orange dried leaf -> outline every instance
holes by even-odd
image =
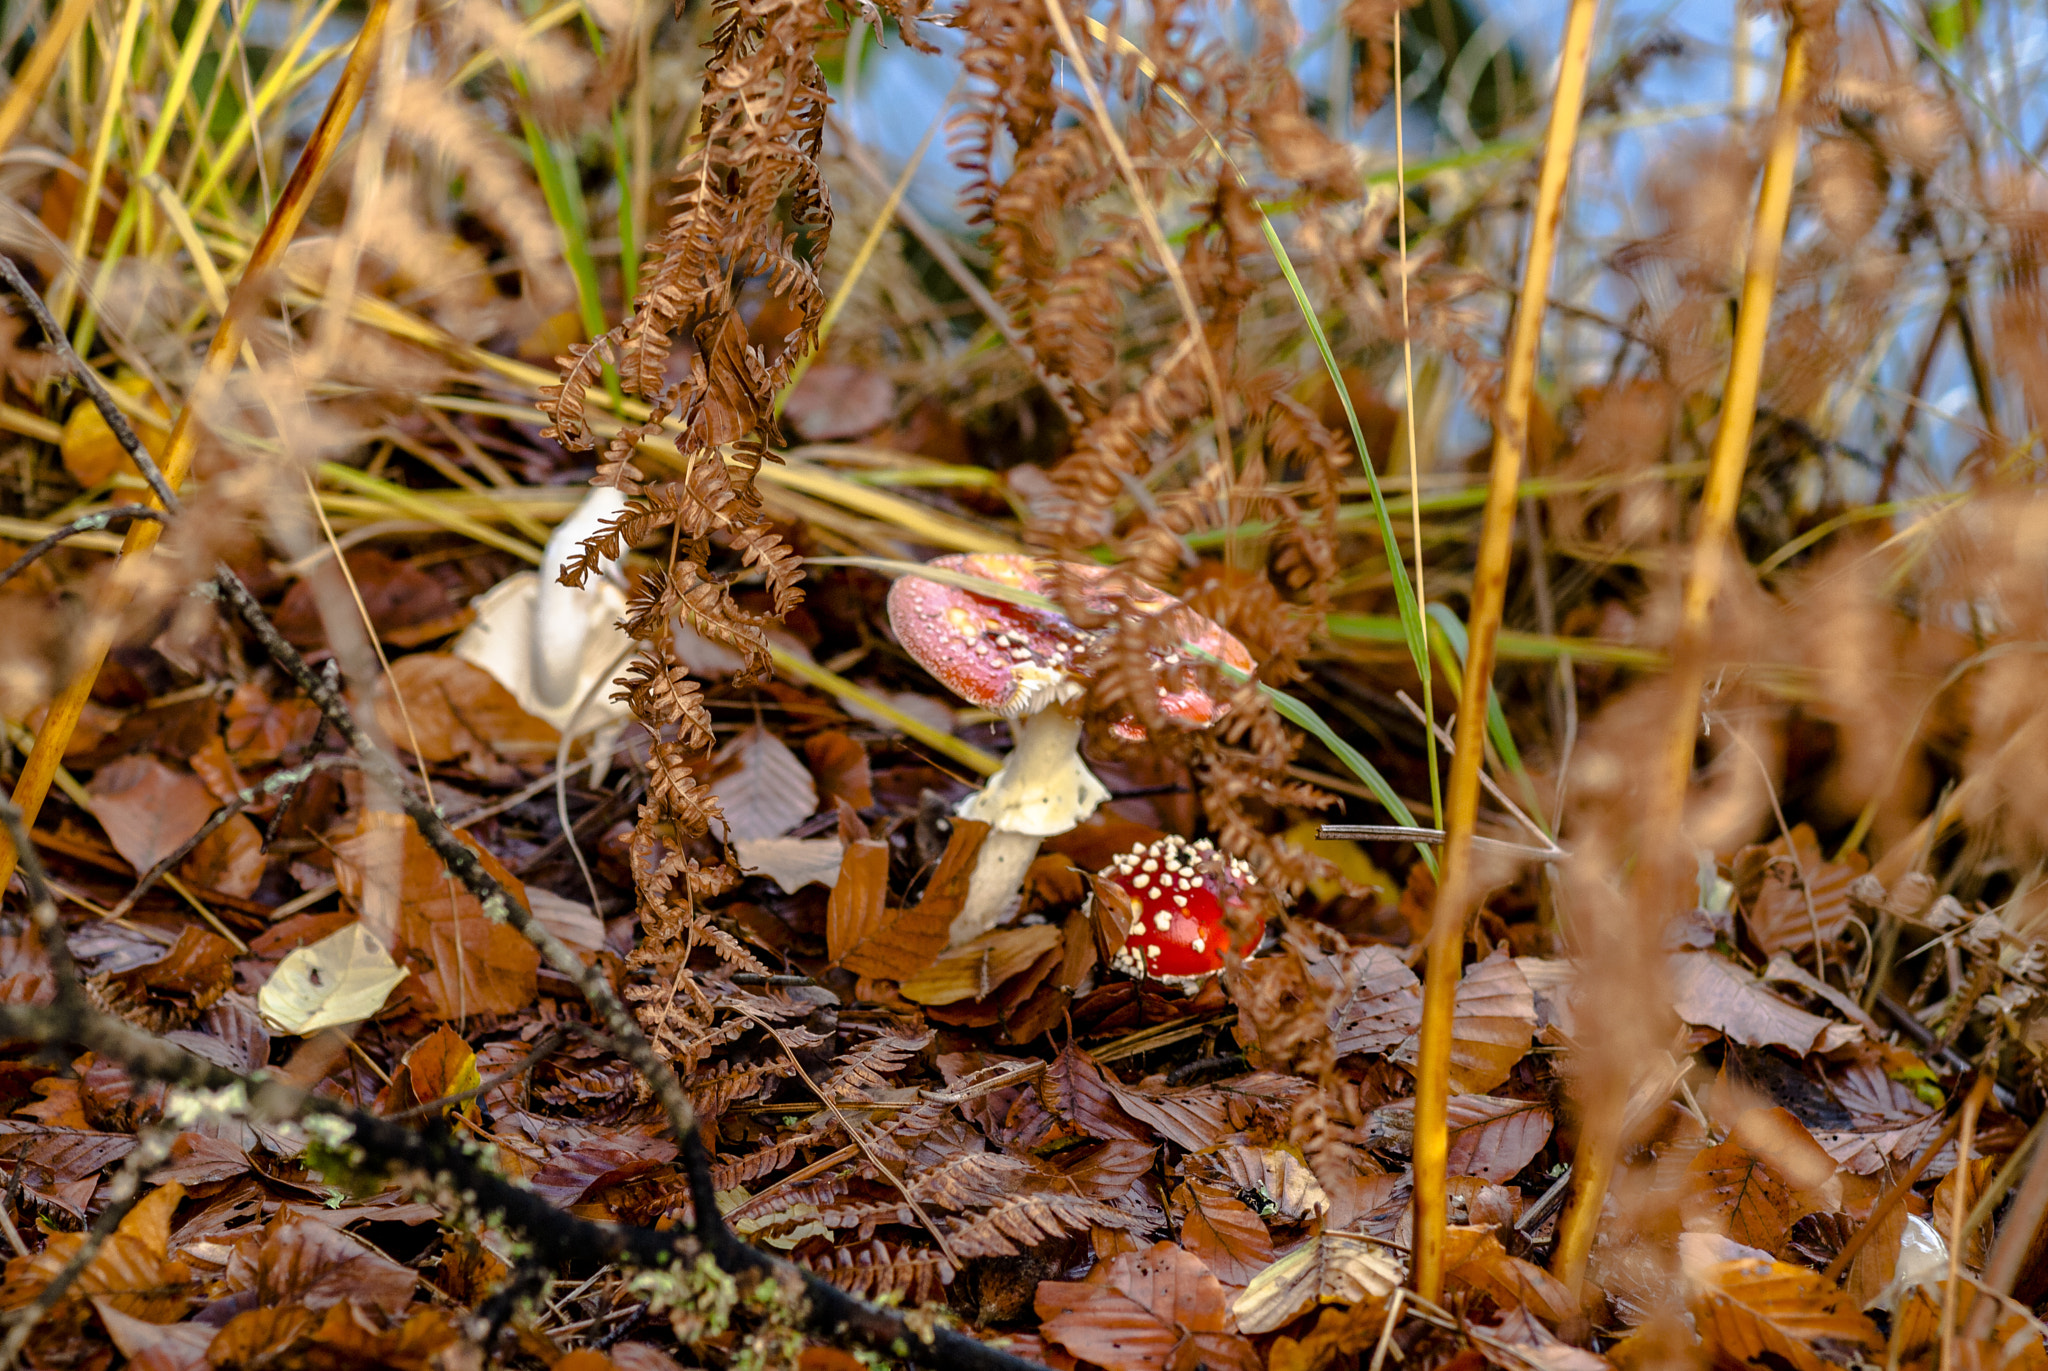
[[[549,762],[557,750],[559,735],[551,725],[526,713],[510,692],[484,669],[447,653],[416,653],[399,658],[378,690],[375,705],[378,721],[392,740],[428,763],[460,762],[465,769],[485,780],[511,784],[521,778],[517,766]],[[404,699],[404,712],[398,708],[398,697]]]
[[[1453,1092],[1464,1094],[1482,1094],[1501,1084],[1531,1047],[1537,1020],[1533,991],[1521,970],[1503,947],[1466,970],[1458,988],[1453,1019],[1450,1076]],[[1394,1055],[1394,1061],[1412,1067],[1417,1060],[1417,1038],[1409,1037]]]
[[[1172,1197],[1175,1208],[1181,1212],[1181,1243],[1199,1256],[1224,1285],[1241,1288],[1274,1260],[1272,1238],[1264,1220],[1226,1187],[1209,1181],[1197,1180],[1180,1185]]]
[[[151,755],[133,755],[119,759],[99,769],[88,786],[93,812],[116,851],[139,872],[148,871],[198,832],[217,805],[204,783],[193,774],[176,771]]]
[[[1063,946],[1062,930],[1055,925],[1042,924],[995,930],[949,952],[903,982],[900,988],[905,999],[930,1007],[984,999],[1010,979],[1033,968],[1040,958]]]
[[[1802,1371],[1824,1371],[1830,1367],[1848,1364],[1855,1349],[1876,1349],[1883,1345],[1872,1323],[1818,1272],[1780,1262],[1746,1259],[1717,1263],[1693,1274],[1688,1302],[1705,1345],[1721,1364],[1756,1365],[1767,1360]]]
[[[877,962],[867,946],[885,925],[889,850],[886,842],[863,840],[847,844],[827,905],[827,950],[835,965],[845,965],[848,956],[858,956],[861,966],[849,968],[866,975],[886,975],[886,971],[873,969]],[[879,954],[879,945],[871,951]]]
[[[1769,991],[1756,977],[1721,956],[1708,952],[1683,952],[1669,959],[1674,1009],[1685,1023],[1716,1029],[1738,1043],[1754,1047],[1777,1045],[1803,1056],[1820,1045],[1838,1045],[1858,1039],[1862,1031],[1806,1013]]]
[[[1542,1102],[1477,1095],[1456,1095],[1448,1103],[1447,1115],[1449,1142],[1448,1174],[1502,1182],[1511,1179],[1533,1160],[1547,1142],[1555,1126],[1551,1108]],[[1413,1153],[1414,1100],[1394,1101],[1374,1112],[1369,1125],[1371,1139],[1403,1154]]]
[[[1101,1068],[1076,1043],[1069,1041],[1040,1075],[1037,1083],[1038,1097],[1045,1107],[1086,1136],[1105,1140],[1144,1141],[1148,1133],[1120,1109]]]
[[[878,917],[873,911],[876,889],[886,902],[886,846],[878,869],[870,865],[860,876],[866,882],[845,897],[843,917],[835,917],[829,910],[843,907],[837,886],[828,909],[828,943],[838,964],[860,976],[902,981],[932,967],[933,961],[946,947],[953,919],[963,898],[987,824],[956,818],[948,846],[917,905],[908,909],[884,909]],[[862,844],[849,845],[846,862]],[[860,859],[873,864],[874,857]]]
[[[858,741],[842,731],[828,729],[805,740],[803,748],[804,758],[814,777],[820,794],[826,797],[841,799],[856,810],[870,808],[875,804],[869,760],[866,751]]]
[[[182,1316],[190,1302],[190,1272],[184,1263],[169,1258],[172,1215],[186,1194],[183,1186],[172,1182],[151,1192],[132,1208],[66,1292],[62,1304],[73,1308],[92,1299],[131,1317],[152,1323],[170,1323]],[[85,1242],[83,1233],[53,1233],[39,1251],[7,1262],[5,1286],[0,1288],[0,1308],[19,1308],[38,1296]]]
[[[396,814],[364,814],[352,834],[333,844],[336,877],[344,897],[362,911],[367,926],[395,929],[394,959],[417,977],[413,984],[430,1016],[447,1019],[482,1013],[509,1013],[534,1003],[539,953],[516,929],[485,916],[481,904],[448,872],[411,823]],[[467,834],[459,834],[513,899],[524,903],[524,885]]]
[[[1034,1304],[1042,1321],[1041,1335],[1082,1360],[1112,1371],[1169,1371],[1184,1343],[1193,1342],[1199,1360],[1213,1371],[1259,1371],[1259,1359],[1251,1344],[1236,1333],[1223,1286],[1197,1256],[1173,1244],[1162,1242],[1145,1251],[1123,1253],[1102,1264],[1083,1282],[1043,1281],[1038,1287]]]
[[[1503,1309],[1521,1307],[1552,1327],[1578,1317],[1577,1305],[1564,1285],[1543,1269],[1507,1253],[1492,1228],[1456,1225],[1446,1228],[1444,1263],[1449,1280],[1486,1293]]]
[[[1704,1150],[1688,1165],[1684,1209],[1688,1225],[1721,1232],[1740,1244],[1774,1253],[1783,1242],[1796,1215],[1790,1185],[1759,1156],[1732,1140]]]
[[[255,894],[264,876],[267,864],[261,833],[252,821],[237,813],[198,843],[180,865],[180,876],[195,886],[245,899]]]

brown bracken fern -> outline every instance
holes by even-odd
[[[687,931],[745,969],[743,949],[725,946],[693,912],[696,899],[729,887],[736,873],[701,847],[720,815],[716,801],[696,782],[689,763],[712,742],[711,720],[671,648],[676,622],[742,655],[744,679],[771,670],[765,627],[801,603],[802,562],[765,518],[752,482],[762,462],[773,460],[775,398],[817,339],[826,300],[815,270],[829,239],[833,212],[818,163],[829,96],[816,48],[841,25],[822,0],[734,0],[720,5],[705,72],[700,136],[676,168],[670,223],[649,249],[650,267],[630,317],[559,360],[562,381],[543,392],[548,434],[575,451],[598,446],[585,412],[591,387],[610,385],[647,403],[647,418],[624,426],[605,442],[595,481],[633,497],[629,507],[586,542],[561,579],[580,586],[598,567],[664,530],[673,530],[669,565],[640,579],[630,598],[624,627],[645,647],[620,685],[636,716],[658,739],[650,756],[648,792],[633,842],[636,879],[648,904],[651,958],[664,965]],[[764,577],[771,600],[766,614],[744,610],[710,565],[716,539]],[[635,461],[637,444],[672,422],[685,468],[681,478],[655,481]],[[789,322],[780,339],[753,339],[739,305],[742,291],[766,289]],[[908,40],[916,42],[914,7],[890,7]]]

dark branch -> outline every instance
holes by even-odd
[[[67,335],[11,258],[0,254],[0,276],[27,306],[45,335],[46,342],[79,380],[106,424],[157,497],[164,512],[178,513],[180,504],[154,461],[117,405],[103,379],[73,350]]]
[[[240,790],[231,801],[217,809],[198,830],[141,876],[132,890],[107,913],[108,918],[124,917],[160,879],[231,818],[265,798],[294,790],[316,772],[358,765],[355,758],[330,754],[299,766],[274,772],[258,785]]]
[[[98,511],[81,516],[34,543],[12,563],[0,572],[0,587],[5,585],[66,540],[80,533],[103,531],[113,523],[126,520],[143,519],[163,522],[164,516],[158,509],[141,505],[122,505]]]

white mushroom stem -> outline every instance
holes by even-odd
[[[1067,832],[1091,815],[1110,795],[1079,755],[1080,721],[1056,704],[1012,722],[1015,748],[984,789],[966,798],[956,811],[963,817],[988,822],[992,829],[984,839],[962,908],[952,924],[950,942],[956,947],[974,939],[1002,920],[1013,909],[1025,875],[1044,837]]]
[[[590,607],[596,586],[571,587],[560,584],[559,573],[581,551],[581,544],[626,507],[626,496],[611,487],[595,487],[574,512],[556,528],[546,544],[533,603],[532,679],[535,696],[544,704],[556,708],[572,705],[581,692],[586,641],[591,631]],[[609,562],[601,568],[601,574],[611,574]]]

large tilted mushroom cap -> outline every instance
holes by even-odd
[[[1010,718],[1033,713],[1064,694],[1076,693],[1071,682],[1088,637],[1057,613],[990,598],[944,582],[906,575],[895,582],[887,599],[891,625],[900,643],[920,665],[964,701]],[[933,559],[931,566],[1042,595],[1049,589],[1031,557],[1011,554],[957,554]]]
[[[1256,881],[1247,863],[1218,852],[1207,839],[1190,843],[1176,835],[1168,835],[1148,845],[1142,844],[1116,857],[1100,875],[1130,898],[1131,918],[1123,945],[1112,961],[1113,968],[1135,978],[1187,986],[1223,968],[1232,908],[1243,909],[1252,899]],[[1256,922],[1236,951],[1247,956],[1260,942],[1260,929]],[[1252,918],[1240,913],[1240,924]]]
[[[998,600],[952,584],[906,575],[893,584],[888,600],[891,625],[903,646],[922,666],[963,700],[1009,718],[1035,712],[1052,701],[1078,693],[1076,679],[1089,671],[1089,653],[1107,637],[1107,630],[1084,631],[1055,611]],[[1118,610],[1165,617],[1180,639],[1249,674],[1257,665],[1240,640],[1175,597],[1103,567],[1067,564],[1060,569],[1083,588],[1085,606],[1104,615]],[[1164,685],[1175,668],[1194,665],[1196,659],[1175,649],[1156,652],[1163,682],[1157,702],[1161,714],[1191,728],[1207,728],[1227,709],[1189,673]],[[1054,588],[1038,560],[1023,554],[956,554],[935,559],[928,565],[1047,596]],[[1113,726],[1124,737],[1143,738],[1143,729],[1128,718]]]

